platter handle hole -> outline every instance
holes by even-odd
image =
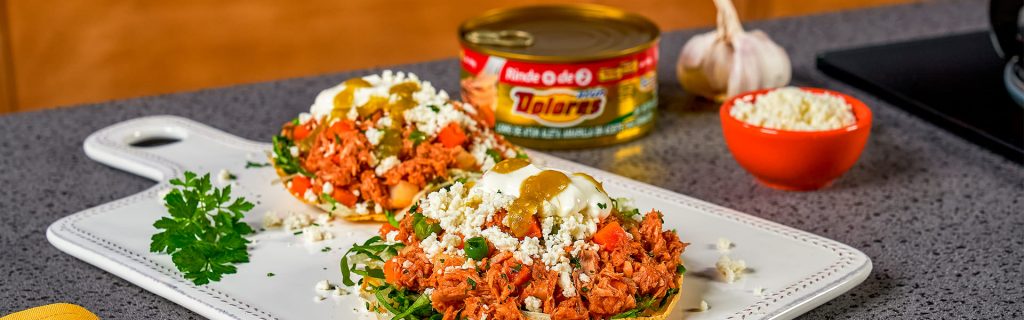
[[[176,137],[163,137],[155,136],[141,139],[131,142],[129,145],[133,147],[142,148],[146,148],[157,147],[176,143],[181,141],[181,139]]]

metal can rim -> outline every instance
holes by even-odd
[[[461,46],[480,53],[510,59],[523,61],[560,63],[565,62],[581,62],[610,59],[643,51],[655,45],[659,42],[661,35],[660,29],[649,19],[638,14],[607,6],[592,4],[552,4],[550,5],[539,5],[491,9],[478,16],[469,19],[460,24],[458,31],[458,35]],[[475,27],[484,23],[502,19],[517,14],[536,10],[563,10],[596,13],[600,16],[634,21],[644,26],[652,36],[650,40],[639,45],[618,51],[600,52],[596,54],[577,56],[545,56],[510,52],[471,43],[466,40],[466,34],[473,31]]]

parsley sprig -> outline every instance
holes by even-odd
[[[184,180],[173,179],[169,182],[175,187],[164,197],[165,205],[170,215],[162,217],[152,225],[162,231],[151,236],[150,252],[170,254],[173,262],[179,271],[188,279],[199,285],[221,280],[223,275],[236,273],[237,269],[234,264],[249,262],[247,247],[249,241],[243,237],[254,232],[248,224],[240,221],[245,213],[255,206],[242,197],[232,200],[230,184],[221,189],[212,187],[208,173],[199,178],[194,172],[184,172]]]

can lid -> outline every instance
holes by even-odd
[[[545,5],[493,10],[463,23],[459,29],[460,40],[464,46],[483,53],[520,60],[546,62],[585,61],[610,58],[641,51],[653,45],[661,33],[655,24],[642,16],[606,6],[583,4],[568,5]]]

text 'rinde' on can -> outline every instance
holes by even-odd
[[[463,23],[459,29],[461,45],[461,87],[463,100],[476,107],[498,132],[511,141],[526,147],[548,149],[605,146],[630,140],[641,136],[653,128],[657,107],[657,45],[660,33],[656,25],[645,17],[608,7],[593,5],[547,5],[493,10]]]

